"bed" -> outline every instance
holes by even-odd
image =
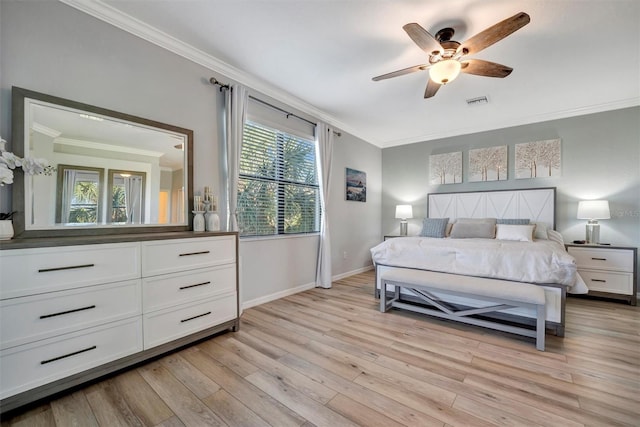
[[[475,278],[497,279],[509,285],[507,289],[523,284],[541,286],[545,291],[545,328],[560,336],[564,336],[566,293],[587,293],[588,289],[578,274],[574,260],[565,250],[561,235],[555,231],[555,188],[544,188],[474,192],[434,193],[428,195],[428,214],[422,232],[430,237],[404,237],[388,239],[370,250],[376,270],[376,297],[382,287],[380,278],[392,272],[420,270],[449,274],[461,283],[473,282]],[[537,311],[523,307],[512,307],[481,314],[498,322],[535,326]],[[491,307],[490,300],[434,292],[434,296],[449,307],[458,309]],[[398,297],[403,308],[410,309],[413,304],[418,312],[426,300],[403,287]],[[443,223],[447,224],[444,232],[441,228],[434,236],[429,228],[435,223],[439,228]],[[491,229],[497,234],[493,236],[482,234]],[[397,292],[397,289],[387,288],[387,292]],[[528,237],[531,241],[519,241]],[[504,299],[510,298],[505,292]]]

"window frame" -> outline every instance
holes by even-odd
[[[269,238],[295,237],[318,234],[320,230],[321,220],[321,192],[317,156],[317,141],[305,138],[260,122],[255,120],[246,120],[243,126],[243,145],[241,149],[240,158],[241,164],[244,153],[246,132],[247,126],[253,126],[275,133],[275,154],[272,158],[275,163],[274,177],[242,173],[242,166],[238,172],[239,182],[246,181],[256,181],[264,183],[272,183],[275,187],[275,195],[273,199],[275,206],[276,223],[274,229],[274,233],[264,234],[253,233],[245,235],[242,231],[242,221],[238,215],[239,238]],[[299,188],[310,189],[315,192],[315,196],[313,220],[313,231],[286,232],[286,198],[287,186],[294,186]],[[310,144],[314,148],[313,159],[313,170],[315,174],[315,184],[288,179],[284,175],[283,162],[276,159],[283,159],[285,154],[285,147],[287,139],[292,139]],[[238,191],[238,202],[240,199],[240,185]]]

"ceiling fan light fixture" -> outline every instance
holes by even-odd
[[[461,68],[461,63],[454,59],[448,59],[438,62],[429,68],[429,72],[430,78],[436,83],[444,85],[451,82],[459,75]]]

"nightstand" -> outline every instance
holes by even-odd
[[[578,272],[588,286],[590,295],[624,300],[635,306],[637,302],[637,248],[624,246],[594,245],[566,244],[567,250],[576,260]]]
[[[408,236],[394,235],[385,235],[383,239],[383,241],[386,241],[387,239],[401,237],[406,237]]]

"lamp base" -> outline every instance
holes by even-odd
[[[600,226],[596,220],[589,220],[586,226],[586,244],[598,244],[599,242]]]
[[[403,236],[407,236],[408,234],[408,225],[406,220],[404,220],[400,222],[400,235]]]

